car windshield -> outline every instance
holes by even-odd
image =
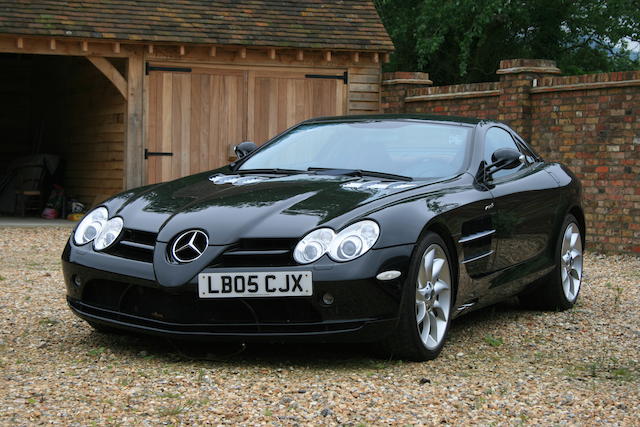
[[[273,169],[305,171],[319,169],[366,171],[405,176],[416,179],[452,176],[461,170],[464,165],[472,127],[446,124],[405,120],[386,120],[382,121],[327,123],[315,123],[301,125],[282,135],[241,164],[239,170]]]

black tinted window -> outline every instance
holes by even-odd
[[[501,128],[493,127],[487,131],[485,139],[483,160],[488,164],[492,164],[492,154],[499,149],[512,149],[517,151],[521,151],[509,133]],[[499,178],[513,173],[521,169],[522,165],[513,169],[505,169],[498,171],[493,174],[493,178]]]

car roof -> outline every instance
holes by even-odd
[[[417,120],[432,121],[456,123],[474,125],[490,123],[501,123],[493,120],[474,118],[453,116],[418,114],[371,114],[369,115],[328,116],[310,119],[301,123],[315,123],[338,122],[362,122],[371,121],[394,120]]]

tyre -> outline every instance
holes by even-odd
[[[398,326],[395,332],[384,344],[385,351],[395,358],[417,361],[431,360],[437,357],[444,345],[449,329],[454,298],[454,287],[450,256],[444,241],[437,234],[429,232],[418,245],[410,265],[409,273],[404,286],[400,309]]]
[[[535,285],[532,291],[527,291],[520,296],[521,303],[527,307],[549,310],[565,310],[573,307],[577,300],[581,287],[583,271],[583,238],[581,230],[575,217],[569,214],[564,221],[557,239],[554,255],[556,261],[554,269],[550,274]]]

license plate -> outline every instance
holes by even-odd
[[[308,271],[295,271],[293,272],[272,272],[222,273],[203,273],[199,275],[198,280],[199,298],[264,297],[312,296],[312,273]]]

